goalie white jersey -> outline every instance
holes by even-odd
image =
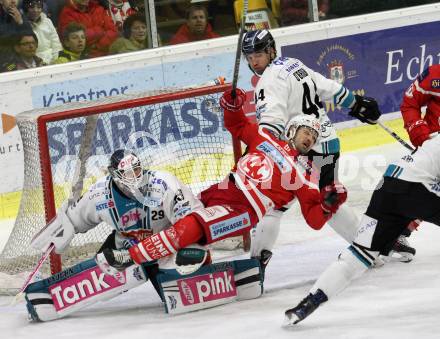
[[[424,142],[422,146],[418,148],[415,153],[402,157],[399,161],[394,164],[390,164],[385,172],[384,176],[397,178],[409,182],[417,182],[422,184],[431,192],[440,197],[440,137],[438,134],[437,136]]]
[[[283,57],[277,57],[264,71],[255,89],[256,116],[260,126],[270,129],[278,135],[282,134],[288,121],[295,116],[302,114],[312,114],[321,121],[322,138],[313,148],[316,152],[326,154],[339,152],[339,142],[336,132],[323,107],[321,101],[327,101],[346,108],[351,107],[355,100],[354,96],[347,88],[335,81],[326,78],[320,74],[307,67],[298,59]]]
[[[102,222],[106,223],[116,230],[116,247],[123,247],[127,237],[139,241],[172,225],[179,219],[189,213],[194,209],[203,207],[201,203],[192,193],[188,187],[183,184],[175,177],[167,172],[157,171],[144,171],[146,179],[143,186],[139,188],[140,195],[135,198],[127,197],[117,186],[111,176],[100,179],[72,206],[67,209],[66,213],[74,227],[76,233],[83,233],[93,228]]]

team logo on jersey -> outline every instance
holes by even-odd
[[[96,204],[96,211],[99,211],[112,208],[115,207],[114,202],[111,200],[110,200]]]
[[[264,182],[268,181],[272,178],[273,174],[273,165],[271,161],[267,157],[262,154],[249,154],[240,159],[240,160],[237,164],[237,169],[247,177],[254,181],[260,182]]]
[[[140,209],[135,208],[129,210],[122,215],[120,217],[120,223],[123,229],[126,229],[132,226],[137,225],[137,223],[145,217],[145,213],[144,211]]]
[[[285,158],[285,156],[270,143],[266,141],[262,142],[264,143],[259,144],[256,148],[267,155],[277,166],[280,170],[282,172],[290,172],[292,169],[292,167]]]
[[[440,88],[440,79],[432,79],[431,82],[431,87],[434,89]]]
[[[250,218],[247,212],[238,216],[231,218],[226,219],[222,221],[215,223],[209,226],[212,240],[214,240],[235,232],[239,230],[250,226]]]

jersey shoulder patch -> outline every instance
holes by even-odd
[[[273,62],[273,67],[275,71],[275,68],[278,72],[278,77],[282,79],[287,79],[287,77],[299,69],[303,66],[303,64],[300,60],[292,58],[282,57],[278,57],[280,58],[276,58]]]
[[[440,88],[440,70],[437,66],[432,66],[427,68],[419,75],[417,79],[421,87],[426,89],[427,90],[439,90]],[[425,82],[422,84],[423,80]]]
[[[98,201],[102,200],[102,197],[104,197],[110,193],[110,186],[111,176],[107,176],[107,177],[99,179],[98,181],[91,186],[90,186],[89,190],[87,194],[89,200],[93,200]]]

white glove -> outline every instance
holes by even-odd
[[[55,252],[59,254],[65,251],[68,246],[73,238],[75,233],[74,227],[66,213],[68,205],[66,200],[59,209],[55,218],[50,221],[46,226],[35,235],[31,241],[31,246],[36,249],[41,251],[45,251],[52,242],[55,246]]]

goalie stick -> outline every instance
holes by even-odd
[[[68,205],[70,206],[79,199],[83,188],[84,179],[86,171],[86,164],[87,160],[91,154],[92,139],[93,139],[98,119],[97,115],[92,115],[87,117],[84,129],[84,135],[79,152],[79,164],[75,169],[75,174],[76,180],[72,186],[72,190],[69,198],[68,199]],[[54,263],[55,267],[51,264],[51,273],[55,273],[58,268],[58,272],[61,267],[61,260],[59,256],[52,253],[55,247],[55,246],[52,242],[43,253],[34,269],[29,275],[25,281],[18,294],[12,299],[12,304],[16,304],[24,300],[24,291],[38,273],[46,259],[50,256]]]
[[[19,292],[13,299],[11,303],[11,305],[15,305],[23,300],[24,300],[24,292],[25,290],[39,271],[41,267],[54,248],[55,247],[53,243],[51,243],[47,249],[44,252],[33,271],[31,273],[27,278],[24,283]]]

